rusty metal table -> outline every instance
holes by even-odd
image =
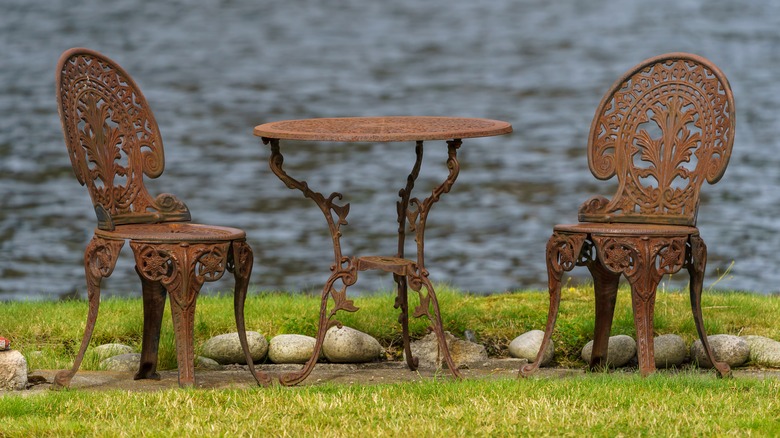
[[[454,376],[461,377],[446,345],[437,298],[424,263],[424,235],[427,218],[433,204],[437,202],[442,194],[449,192],[459,173],[457,153],[463,139],[501,135],[513,131],[508,122],[474,118],[443,117],[361,117],[290,120],[267,123],[254,127],[254,134],[272,149],[269,162],[272,172],[291,189],[296,189],[315,202],[325,216],[332,239],[334,259],[330,275],[322,291],[317,335],[313,354],[301,370],[284,375],[279,379],[283,385],[293,385],[305,379],[312,371],[320,354],[326,331],[331,327],[340,324],[334,317],[339,310],[353,312],[358,310],[347,296],[346,289],[356,283],[359,271],[378,270],[392,273],[397,286],[396,308],[400,308],[403,343],[408,366],[415,371],[418,361],[411,355],[408,325],[408,286],[419,295],[420,303],[413,313],[414,317],[427,316],[437,337],[442,358]],[[344,197],[337,191],[326,196],[311,189],[305,181],[294,179],[283,168],[283,156],[279,149],[282,140],[349,142],[409,142],[415,144],[416,160],[403,188],[399,192],[400,199],[397,204],[398,240],[397,254],[389,256],[343,256],[341,248],[341,226],[347,224],[346,218],[350,210],[349,203],[340,205],[336,202]],[[446,162],[448,175],[444,182],[433,189],[426,199],[412,198],[411,194],[422,163],[424,142],[430,140],[446,141],[448,156]],[[417,253],[415,260],[404,258],[404,246],[407,226],[415,235]],[[329,299],[334,302],[329,308]],[[337,281],[341,287],[336,288]]]

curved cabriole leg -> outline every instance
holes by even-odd
[[[707,251],[706,246],[700,236],[690,236],[690,258],[688,264],[688,269],[690,277],[690,297],[693,315],[698,334],[702,342],[706,355],[718,372],[719,377],[731,377],[732,373],[728,364],[724,362],[720,362],[716,360],[708,341],[706,331],[704,325],[701,304],[701,297],[707,257]]]
[[[144,324],[142,342],[141,360],[138,372],[134,376],[134,380],[145,379],[150,379],[159,380],[161,376],[157,373],[158,353],[162,321],[167,294],[161,282],[148,280],[144,276],[136,266],[136,271],[141,279],[144,316]]]
[[[536,372],[542,362],[544,353],[549,345],[559,309],[561,293],[561,283],[560,278],[555,278],[549,275],[549,266],[548,268],[548,277],[549,300],[548,316],[544,334],[540,349],[533,363],[522,365],[519,370],[519,377],[527,377]]]
[[[607,364],[608,341],[612,325],[616,300],[620,277],[620,273],[614,273],[608,270],[598,259],[586,264],[592,276],[594,283],[595,305],[595,322],[594,339],[589,368],[594,370]]]
[[[238,334],[242,348],[244,352],[249,370],[259,385],[264,386],[268,386],[271,382],[271,378],[266,374],[255,369],[249,348],[246,333],[244,311],[245,303],[253,262],[253,253],[250,246],[244,241],[234,241],[231,245],[231,252],[228,257],[228,269],[234,273],[235,281],[234,304],[234,311]]]
[[[418,292],[420,299],[420,305],[416,308],[413,317],[420,317],[425,315],[431,323],[431,327],[436,335],[440,354],[453,376],[459,379],[463,378],[451,356],[444,332],[439,305],[435,293],[434,289],[427,275],[414,275],[410,283],[413,289]],[[422,286],[426,289],[427,294],[422,295]]]
[[[89,344],[94,328],[98,312],[100,297],[100,286],[103,278],[109,277],[112,273],[117,261],[120,250],[124,244],[124,240],[110,240],[101,238],[97,236],[93,236],[85,251],[84,258],[85,272],[87,284],[89,308],[83,339],[78,353],[71,369],[58,372],[54,381],[54,388],[68,387],[73,377],[79,368]]]
[[[280,379],[280,383],[285,386],[292,386],[297,384],[306,379],[313,370],[320,356],[325,335],[329,327],[326,315],[327,313],[327,305],[330,288],[335,280],[333,277],[327,283],[322,293],[318,327],[315,344],[312,355],[301,370],[282,375]]]
[[[397,290],[398,294],[395,303],[395,308],[401,310],[398,320],[402,328],[402,337],[404,352],[409,369],[413,371],[417,370],[419,363],[418,358],[412,356],[410,344],[408,302],[408,289],[406,277],[394,274],[394,278],[397,284]]]
[[[353,305],[353,300],[347,299],[346,292],[347,287],[354,284],[357,280],[357,273],[354,261],[344,260],[349,264],[345,267],[333,267],[334,273],[330,276],[323,289],[321,296],[321,302],[318,327],[314,349],[312,355],[301,370],[283,375],[280,379],[281,385],[290,386],[299,383],[309,376],[321,355],[324,338],[328,329],[335,325],[341,327],[341,323],[332,318],[340,310],[354,312],[359,309]],[[340,279],[344,285],[340,291],[333,290],[333,284]],[[334,307],[328,312],[327,304],[330,296],[334,298]]]
[[[563,273],[572,270],[576,265],[587,236],[583,234],[571,234],[554,232],[548,241],[546,249],[546,259],[548,275],[548,286],[550,299],[547,322],[543,339],[540,349],[534,362],[520,367],[519,377],[527,377],[534,373],[540,365],[545,351],[551,340],[551,337],[557,317],[561,295],[561,281]]]

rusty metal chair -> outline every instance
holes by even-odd
[[[713,185],[722,177],[730,157],[735,131],[735,110],[732,92],[724,74],[707,59],[686,53],[671,53],[649,59],[634,67],[615,83],[601,101],[592,123],[588,145],[588,164],[595,177],[603,181],[617,175],[618,189],[612,200],[597,196],[590,198],[579,209],[579,224],[555,226],[546,248],[546,255],[550,301],[547,324],[541,348],[535,362],[521,367],[520,375],[529,375],[537,369],[551,337],[559,308],[562,275],[576,266],[587,266],[593,278],[595,295],[595,333],[590,368],[594,369],[607,363],[607,349],[620,277],[624,275],[630,283],[640,372],[644,377],[655,370],[653,334],[653,317],[656,289],[663,275],[672,274],[686,267],[690,276],[690,297],[695,325],[707,355],[722,377],[730,374],[729,365],[715,360],[707,340],[702,316],[701,297],[707,252],[696,225],[700,186],[706,181]]]
[[[135,379],[158,379],[157,366],[159,338],[166,297],[170,294],[180,386],[194,385],[193,334],[196,298],[203,283],[220,279],[226,270],[232,272],[235,278],[234,310],[239,336],[251,371],[259,383],[265,384],[269,381],[266,375],[255,372],[247,345],[244,318],[244,304],[253,262],[253,252],[246,242],[244,230],[190,223],[190,213],[185,204],[171,194],[161,194],[153,199],[145,188],[143,177],[158,178],[164,169],[163,145],[155,119],[143,95],[132,79],[119,65],[97,52],[75,47],[63,53],[56,69],[56,92],[63,131],[73,169],[79,182],[88,188],[97,217],[98,225],[84,255],[89,307],[84,336],[72,368],[57,373],[55,386],[67,387],[80,365],[91,338],[98,312],[102,279],[111,275],[124,242],[128,239],[135,258],[135,269],[141,280],[144,314],[141,361]]]

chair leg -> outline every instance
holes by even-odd
[[[162,321],[167,294],[161,282],[146,279],[136,266],[136,271],[141,279],[144,317],[144,324],[142,342],[141,360],[138,371],[134,376],[134,380],[145,379],[159,380],[161,376],[157,373],[158,353]]]
[[[251,274],[253,262],[253,253],[250,246],[244,241],[233,241],[231,247],[231,253],[230,258],[233,262],[233,271],[235,279],[234,310],[238,333],[241,345],[244,352],[249,369],[258,384],[262,386],[268,386],[271,382],[271,378],[266,374],[260,371],[256,371],[254,365],[249,348],[246,334],[245,323],[244,310],[248,287],[249,279]]]
[[[218,243],[182,243],[178,245],[158,245],[169,251],[173,268],[170,276],[162,280],[171,298],[171,306],[177,356],[179,387],[185,387],[195,385],[194,370],[194,321],[197,297],[204,282],[209,281],[215,281],[221,278],[227,268],[230,242]]]
[[[178,267],[181,273],[177,276],[179,280],[165,285],[171,297],[171,311],[174,328],[175,341],[178,369],[178,382],[180,387],[194,386],[194,350],[193,345],[194,321],[196,300],[202,284],[194,279],[194,263],[189,262],[186,249],[177,254],[183,256]]]
[[[590,369],[593,370],[606,365],[608,360],[608,344],[614,313],[618,288],[619,286],[620,275],[612,272],[605,268],[599,260],[595,260],[588,264],[588,268],[593,278],[594,283],[595,305],[595,322],[594,339],[591,358],[589,365]]]
[[[402,336],[403,346],[407,364],[410,370],[414,371],[418,369],[419,362],[418,358],[412,356],[410,344],[409,324],[408,301],[408,287],[406,277],[400,275],[394,274],[394,279],[397,285],[397,295],[394,308],[401,310],[398,320],[402,328]]]
[[[643,377],[650,375],[656,370],[654,356],[654,318],[654,307],[656,295],[656,288],[658,283],[657,281],[652,284],[644,284],[641,282],[631,283],[633,312],[637,339],[637,352],[640,372]]]
[[[179,386],[194,386],[194,352],[193,341],[195,308],[197,296],[203,283],[220,279],[227,266],[227,256],[230,242],[210,243],[184,243],[176,244],[148,243],[131,241],[130,245],[133,250],[137,269],[140,275],[150,281],[158,281],[164,286],[170,298],[179,373]]]
[[[124,240],[109,240],[94,236],[85,250],[84,258],[85,272],[87,284],[89,307],[85,330],[79,351],[70,370],[64,370],[57,373],[54,382],[55,388],[68,387],[74,375],[78,371],[92,336],[97,316],[100,299],[100,288],[102,279],[110,276],[116,264],[120,250],[124,244]]]
[[[688,264],[688,269],[690,277],[690,297],[693,315],[698,334],[702,342],[706,355],[718,372],[720,377],[730,377],[732,374],[729,365],[724,362],[720,362],[716,360],[709,343],[704,325],[701,304],[701,297],[703,286],[703,282],[706,265],[707,253],[706,246],[703,241],[699,236],[691,236],[689,240],[690,244],[690,261]]]
[[[587,235],[583,234],[567,234],[554,232],[548,241],[546,249],[546,259],[548,276],[549,302],[548,318],[542,343],[540,349],[534,362],[520,367],[518,376],[527,377],[536,371],[542,362],[544,353],[551,341],[551,337],[557,317],[561,296],[561,283],[563,272],[572,270],[577,262]]]
[[[551,275],[549,265],[548,267],[549,308],[545,331],[541,345],[534,362],[520,367],[519,376],[523,377],[527,377],[534,373],[539,367],[543,359],[543,355],[551,341],[551,337],[557,317],[561,298],[561,276]]]

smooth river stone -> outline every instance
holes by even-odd
[[[340,328],[334,326],[327,331],[324,339],[323,348],[323,354],[330,362],[337,363],[361,363],[374,361],[380,358],[384,351],[378,341],[370,335],[355,329],[344,326]]]
[[[206,341],[201,348],[201,355],[210,358],[223,365],[232,364],[246,364],[246,357],[240,343],[238,333],[235,332],[216,336]],[[262,334],[252,331],[247,331],[247,340],[252,360],[256,363],[264,359],[268,351],[268,342]]]
[[[530,363],[534,362],[541,346],[544,335],[544,331],[540,330],[531,330],[515,338],[509,345],[509,351],[511,357],[525,359]],[[554,349],[553,342],[549,342],[542,359],[540,366],[544,366],[550,363],[554,356]]]
[[[607,361],[608,365],[615,368],[625,366],[635,357],[637,352],[636,341],[631,337],[627,335],[617,335],[609,338],[608,342]],[[593,345],[593,341],[589,341],[583,348],[581,353],[581,357],[586,363],[590,363]]]
[[[731,367],[737,367],[746,363],[750,355],[750,346],[746,341],[738,336],[725,334],[711,335],[707,338],[715,359],[726,363]],[[691,360],[703,368],[713,368],[712,364],[705,354],[702,342],[697,340],[691,345]]]
[[[297,334],[282,334],[274,337],[269,341],[268,357],[273,363],[282,364],[294,363],[301,364],[307,362],[312,356],[316,340],[314,337]]]

